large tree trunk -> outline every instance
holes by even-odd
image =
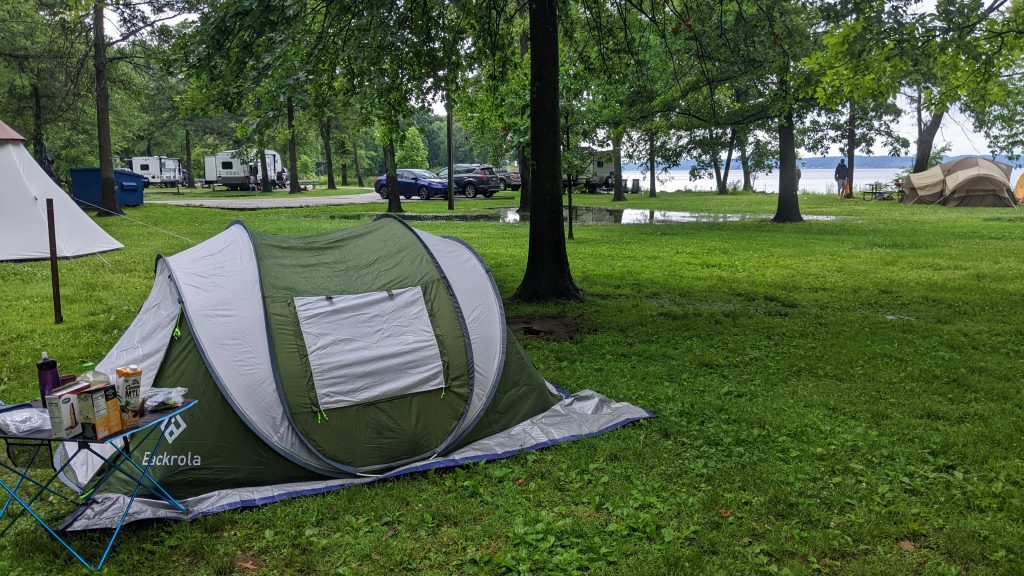
[[[388,191],[388,205],[387,212],[392,213],[397,213],[404,212],[400,201],[397,176],[395,145],[393,139],[389,138],[387,143],[384,147],[384,151],[386,179],[386,183]]]
[[[532,171],[527,146],[520,144],[517,148],[517,159],[519,167],[521,179],[520,197],[519,206],[517,213],[521,215],[529,215],[531,207],[531,177]],[[524,60],[529,51],[529,35],[527,30],[522,30],[519,39],[519,48],[520,58]],[[529,111],[529,103],[521,109],[521,115],[526,116]]]
[[[918,137],[916,145],[916,152],[913,173],[917,173],[922,172],[928,169],[928,163],[932,152],[934,141],[944,117],[945,111],[941,110],[932,114],[927,123],[923,122],[922,110],[918,107]]]
[[[728,181],[733,155],[735,149],[737,136],[735,128],[730,128],[730,137],[725,161],[722,173],[722,177],[719,187],[719,194],[728,194]]]
[[[107,61],[105,53],[106,45],[104,26],[104,3],[98,2],[93,5],[94,37],[94,65],[96,89],[96,103],[98,139],[98,152],[100,164],[100,180],[102,204],[103,210],[97,216],[118,215],[123,214],[118,203],[115,186],[109,114],[109,96],[106,67]]]
[[[797,191],[798,183],[796,170],[795,130],[792,109],[779,119],[778,125],[779,151],[779,194],[777,210],[772,220],[779,223],[792,222],[799,222],[803,220],[799,210],[799,203]]]
[[[517,212],[521,215],[530,213],[531,206],[532,174],[531,164],[527,152],[527,147],[524,145],[520,145],[517,150],[517,157],[521,179],[521,183],[519,205]]]
[[[353,138],[352,144],[353,162],[353,166],[356,174],[357,182],[359,187],[364,187],[364,181],[359,162],[359,151],[357,141]]]
[[[741,137],[739,144],[739,150],[741,167],[743,175],[743,191],[753,191],[752,177],[748,152],[749,140],[746,134]]]
[[[524,277],[512,299],[531,301],[545,301],[581,298],[581,291],[573,281],[567,256],[562,207],[559,96],[559,56],[557,0],[530,0],[529,7],[531,90],[530,94],[531,154],[532,165],[531,182],[531,209],[528,258]]]
[[[294,103],[291,97],[287,98],[287,119],[289,134],[289,170],[290,174],[289,193],[293,194],[302,192],[299,182],[299,176],[297,166],[297,141],[294,120]]]
[[[622,150],[621,146],[623,137],[623,134],[620,128],[616,126],[611,129],[613,163],[613,202],[625,201],[626,199],[623,188],[622,177]]]
[[[454,122],[450,98],[446,90],[445,106],[446,110],[446,154],[447,176],[447,201],[449,210],[454,210],[455,206],[454,202],[455,194],[454,169],[455,161],[454,132]]]
[[[657,195],[656,190],[656,176],[655,171],[656,167],[655,136],[653,133],[648,133],[648,164],[649,182],[650,186],[649,191],[649,197],[654,199]]]
[[[849,102],[849,113],[847,121],[846,146],[848,173],[847,183],[852,194],[854,187],[855,157],[857,145],[856,140],[856,132],[855,127],[856,117],[853,103]]]
[[[41,163],[45,162],[44,156],[45,152],[43,132],[43,122],[42,101],[41,94],[38,83],[34,82],[31,87],[31,91],[33,102],[33,126],[32,139],[33,153],[37,161]]]
[[[186,176],[186,188],[195,188],[192,161],[192,155],[191,132],[188,128],[185,131],[185,147],[187,171]]]
[[[344,160],[348,151],[347,148],[347,142],[343,138],[340,143],[339,155],[342,160],[340,167],[341,179],[341,186],[349,186],[348,173],[348,163]]]
[[[260,170],[260,186],[262,192],[270,192],[272,189],[271,179],[269,173],[269,169],[266,157],[266,150],[261,141],[261,143],[257,151]],[[276,173],[273,178],[276,182]]]
[[[327,174],[327,189],[336,191],[337,187],[334,174],[332,129],[331,128],[332,120],[329,115],[323,122],[323,137],[325,154],[325,158]]]

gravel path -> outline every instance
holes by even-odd
[[[335,196],[307,196],[297,195],[293,197],[269,198],[220,198],[185,200],[153,200],[146,203],[194,207],[216,208],[234,210],[250,210],[280,208],[296,208],[316,206],[330,206],[337,205],[382,203],[386,202],[377,194],[372,192],[367,193]]]

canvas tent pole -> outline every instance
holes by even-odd
[[[53,299],[55,323],[60,324],[63,322],[60,297],[59,273],[57,261],[57,253],[55,233],[55,226],[53,202],[52,198],[46,198],[48,234],[49,240],[49,254]]]

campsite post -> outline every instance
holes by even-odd
[[[48,232],[49,242],[49,254],[55,323],[60,325],[63,321],[61,310],[59,278],[59,274],[57,262],[57,256],[53,202],[52,198],[46,199]]]

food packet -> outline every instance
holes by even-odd
[[[49,417],[47,410],[38,408],[23,408],[0,413],[0,430],[7,434],[14,435],[19,435],[38,430],[51,428]]]
[[[146,412],[160,411],[178,407],[183,403],[184,396],[189,389],[177,387],[178,388],[152,388],[145,397],[144,403]]]

